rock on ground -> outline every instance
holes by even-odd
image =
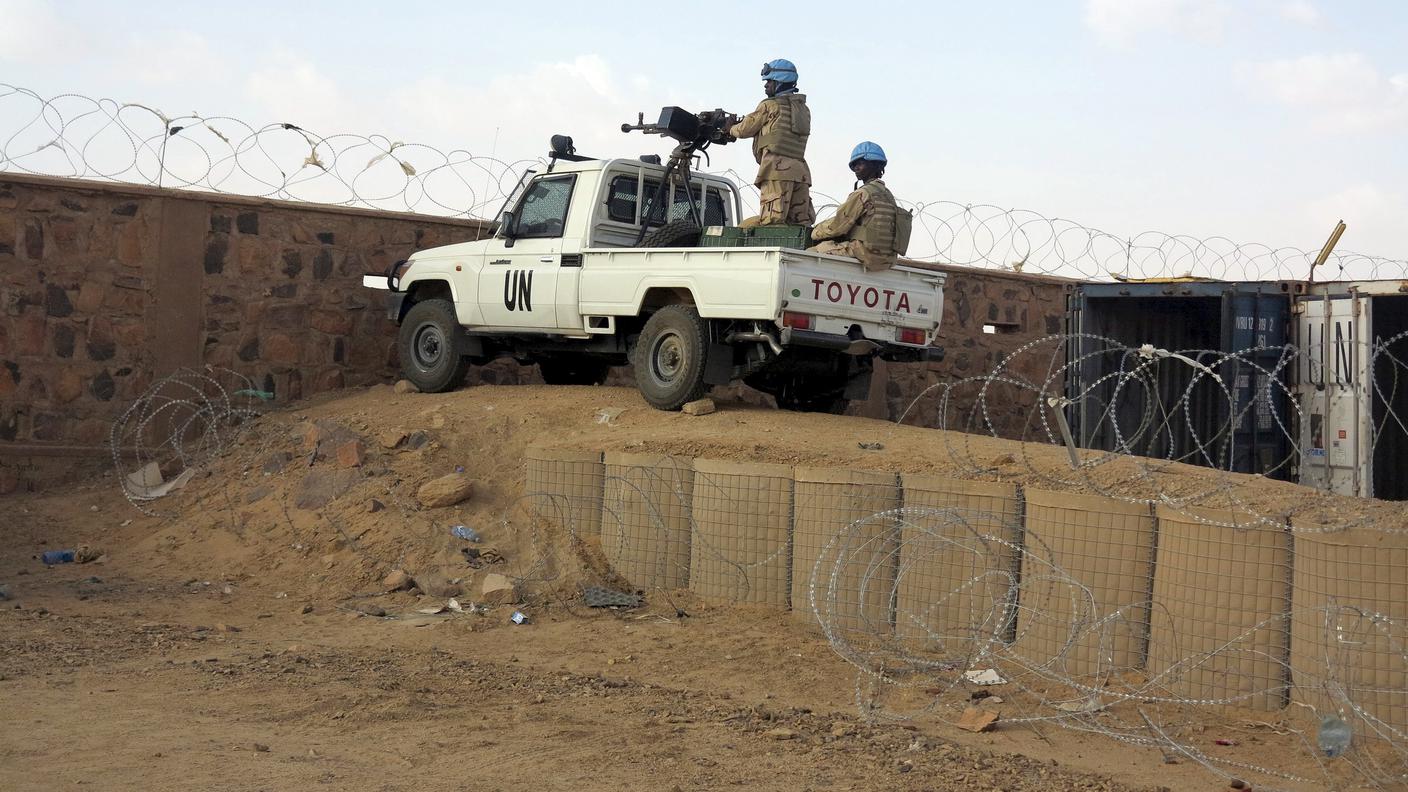
[[[716,412],[716,404],[712,399],[706,397],[684,404],[681,408],[681,412],[693,416],[700,416],[710,414]]]
[[[424,508],[440,508],[454,505],[469,498],[473,489],[473,481],[466,474],[453,473],[430,481],[421,486],[416,496]]]

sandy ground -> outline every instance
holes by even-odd
[[[0,787],[7,789],[291,789],[319,785],[340,789],[619,789],[1012,790],[1217,789],[1227,783],[1187,760],[1046,724],[1006,725],[979,735],[952,726],[967,701],[950,696],[908,723],[866,722],[857,717],[855,672],[798,616],[677,596],[653,596],[637,611],[588,610],[572,594],[590,575],[565,563],[527,598],[528,626],[509,623],[510,605],[481,614],[422,615],[415,611],[457,592],[466,602],[487,569],[467,569],[447,526],[476,525],[506,560],[496,570],[522,574],[541,566],[532,542],[503,520],[523,493],[522,451],[538,443],[1003,478],[1007,458],[1014,478],[1047,463],[1058,472],[1065,452],[1042,448],[1029,463],[1010,444],[979,438],[968,447],[994,469],[978,473],[933,431],[844,417],[786,414],[732,403],[704,418],[654,412],[628,389],[535,387],[478,388],[445,395],[396,395],[384,387],[323,399],[269,415],[188,488],[158,503],[159,515],[143,515],[126,502],[112,477],[61,493],[5,499],[10,526],[0,555],[0,579],[10,598],[0,604]],[[1185,732],[1204,749],[1253,763],[1295,765],[1294,748],[1244,723],[1210,721]],[[320,418],[366,438],[367,462],[349,473],[303,443]],[[419,483],[460,466],[476,480],[475,495],[461,506],[422,511],[411,496]],[[1323,495],[1265,482],[1242,482],[1246,494],[1307,510],[1325,505]],[[103,562],[44,567],[33,554],[87,542],[106,551]],[[382,576],[406,568],[429,592],[380,593]],[[1402,510],[1355,502],[1356,515],[1403,520]],[[382,437],[424,432],[419,448],[383,448]],[[1182,466],[1167,473],[1205,489],[1210,477]],[[611,423],[597,421],[602,409],[624,409]],[[1238,746],[1218,749],[1213,739],[1231,734]],[[884,442],[882,451],[860,449],[858,442]],[[1112,468],[1115,484],[1131,480]]]

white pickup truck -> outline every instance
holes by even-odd
[[[491,238],[419,251],[384,274],[364,276],[364,286],[387,291],[388,316],[400,325],[398,348],[405,377],[426,392],[448,391],[461,384],[468,367],[505,355],[538,367],[549,384],[600,384],[612,366],[633,364],[640,392],[657,409],[674,410],[704,394],[708,387],[740,380],[775,397],[780,408],[841,413],[849,400],[867,397],[874,356],[893,361],[939,360],[943,351],[931,344],[941,320],[943,273],[903,267],[868,273],[854,259],[776,247],[698,247],[699,228],[680,238],[678,217],[701,215],[705,226],[736,225],[741,206],[735,184],[724,178],[696,173],[685,187],[667,185],[667,220],[637,246],[645,197],[654,194],[666,169],[645,159],[575,160],[527,173],[513,193]]]

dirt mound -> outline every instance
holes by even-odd
[[[1408,521],[1397,504],[1331,496],[1307,488],[1185,465],[1124,458],[1073,472],[1064,449],[850,417],[782,412],[740,402],[722,402],[717,413],[698,417],[652,410],[632,389],[601,387],[508,386],[471,388],[448,394],[397,394],[386,385],[307,402],[266,415],[184,489],[151,505],[158,517],[136,515],[112,486],[82,501],[105,514],[96,524],[92,514],[74,518],[96,528],[79,538],[109,546],[168,574],[237,580],[257,578],[293,593],[348,597],[376,593],[385,574],[403,568],[435,595],[474,594],[482,576],[495,571],[538,583],[538,590],[566,592],[605,574],[600,563],[584,563],[570,538],[544,530],[525,517],[523,452],[534,444],[810,466],[839,466],[1021,483],[1029,488],[1112,494],[1132,498],[1185,498],[1201,505],[1232,508],[1278,520],[1287,516],[1400,527]],[[422,484],[460,470],[474,482],[472,497],[452,507],[424,509],[415,496]],[[503,563],[470,565],[461,550],[496,551]],[[476,545],[450,535],[455,525],[472,527],[484,540]],[[111,534],[112,516],[133,514],[131,523]]]
[[[404,691],[383,676],[391,656],[434,679],[419,658],[442,643],[463,656],[494,657],[499,665],[469,674],[503,679],[502,706],[518,713],[524,702],[599,693],[596,675],[636,674],[663,683],[772,701],[774,688],[792,702],[822,690],[831,706],[854,706],[854,672],[792,614],[703,602],[687,594],[656,592],[644,610],[627,615],[582,608],[573,595],[585,584],[618,584],[598,552],[526,514],[524,452],[538,446],[935,474],[1075,492],[1113,492],[1130,498],[1201,494],[1204,506],[1223,500],[1275,517],[1293,513],[1403,527],[1402,505],[1327,496],[1305,488],[1193,467],[1121,459],[1073,472],[1064,449],[846,417],[782,412],[726,400],[715,414],[697,417],[652,410],[632,389],[501,385],[440,395],[398,394],[383,386],[319,399],[265,414],[178,492],[151,503],[152,517],[129,506],[112,476],[66,493],[14,498],[15,547],[43,549],[87,543],[106,549],[107,564],[43,568],[37,559],[0,558],[24,610],[5,611],[18,625],[13,643],[35,649],[25,663],[0,662],[0,676],[34,673],[55,657],[74,669],[113,659],[154,668],[145,650],[183,664],[159,667],[193,691],[190,679],[206,680],[202,695],[230,685],[226,706],[269,709],[311,733],[342,732],[349,722],[398,726],[433,709],[420,681]],[[724,712],[679,710],[657,725],[667,735],[698,718],[720,723],[722,752],[744,736],[764,746],[827,746],[840,739],[833,717],[764,719],[716,702]],[[508,622],[509,606],[478,615],[418,615],[416,611],[460,593],[461,603],[476,602],[489,574],[504,574],[521,583],[533,621],[527,629]],[[1071,752],[1072,737],[1037,736],[1012,746],[1054,757],[1087,753],[1101,771],[1116,767],[1105,741]],[[423,484],[461,471],[473,484],[469,498],[452,506],[426,509],[417,495]],[[924,764],[903,734],[878,766],[886,779],[919,777]],[[336,702],[309,693],[353,675],[344,662],[365,670]],[[420,591],[385,592],[384,578],[398,568],[409,573]],[[542,664],[530,685],[503,671],[521,658]],[[942,702],[936,728],[957,717],[966,701]],[[1154,768],[1138,777],[1166,784],[1163,758],[1147,751]],[[642,706],[656,720],[675,693]],[[1298,747],[1264,760],[1270,766],[1303,756]],[[417,650],[409,654],[365,654],[390,644]],[[451,534],[461,524],[480,535],[478,543]],[[32,708],[38,713],[50,692],[36,688]],[[380,697],[365,694],[376,681],[392,686]],[[1202,788],[1191,764],[1183,788]],[[499,687],[470,691],[499,702]],[[1225,721],[1207,720],[1199,729],[1226,729]],[[1004,693],[1011,706],[1027,712],[1020,697]],[[1006,729],[998,737],[1015,741],[1021,729]],[[557,734],[529,736],[556,746]],[[102,619],[75,622],[90,610]],[[245,728],[244,738],[268,740]]]

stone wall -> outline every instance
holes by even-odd
[[[849,413],[894,421],[904,415],[906,424],[937,427],[946,424],[939,411],[943,389],[930,387],[985,375],[1007,361],[1006,375],[1041,383],[1051,374],[1053,347],[1046,346],[1008,361],[1008,355],[1041,337],[1064,332],[1067,292],[1076,282],[1056,277],[909,262],[911,266],[947,272],[944,313],[937,342],[947,352],[943,361],[924,364],[879,364],[869,400],[852,406]],[[1031,392],[999,384],[989,389],[987,426],[967,425],[967,412],[977,396],[979,383],[956,386],[953,402],[960,408],[946,420],[950,427],[1016,439],[1024,438],[1034,402]]]
[[[479,222],[161,189],[0,173],[0,493],[84,472],[109,459],[106,444],[112,421],[157,378],[183,367],[217,366],[234,369],[285,402],[328,390],[385,381],[395,375],[394,327],[360,283],[361,274],[378,270],[418,249],[478,238],[485,230]],[[1053,278],[935,266],[949,274],[940,343],[949,351],[943,363],[882,366],[869,401],[852,406],[852,414],[898,419],[926,386],[986,372],[1022,343],[1060,329],[1067,282]],[[471,383],[538,382],[536,370],[505,361],[471,371]],[[1026,409],[1006,403],[994,415],[994,425],[1006,436],[1019,436]],[[920,400],[905,422],[939,426],[937,393]],[[984,334],[983,325],[996,322],[1002,333]],[[630,384],[627,372],[616,372],[612,382]]]
[[[394,327],[360,283],[362,273],[380,270],[417,249],[478,238],[484,229],[479,222],[0,173],[0,492],[11,491],[31,481],[81,469],[83,460],[105,460],[110,423],[157,378],[182,367],[223,366],[244,374],[283,401],[334,388],[383,381],[392,374]],[[517,376],[490,372],[491,380]]]

